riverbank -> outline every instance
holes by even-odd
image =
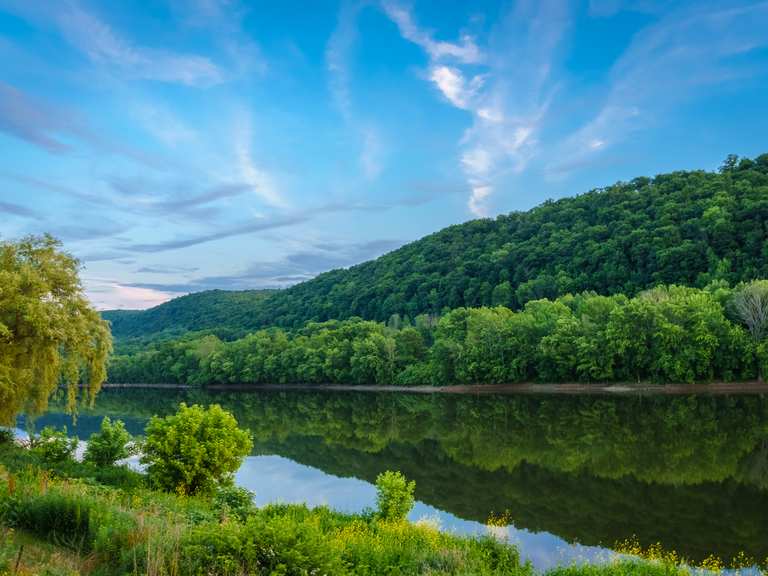
[[[530,564],[522,562],[517,547],[495,536],[491,525],[487,536],[469,538],[443,532],[429,522],[385,521],[374,511],[358,514],[342,514],[325,507],[310,509],[301,505],[272,505],[259,508],[226,492],[210,498],[182,496],[150,490],[141,474],[119,467],[101,470],[73,461],[53,466],[44,464],[32,452],[9,444],[0,446],[0,535],[0,574],[49,574],[73,576],[89,574],[159,574],[164,573],[225,575],[247,573],[251,574],[418,575],[508,575],[531,576],[537,574]],[[618,575],[681,576],[690,572],[665,558],[635,561],[615,554],[600,565],[574,565],[540,573],[549,576]],[[44,549],[47,555],[30,558],[30,551]],[[58,562],[64,555],[67,559],[67,570]]]
[[[537,383],[491,384],[432,386],[342,385],[337,384],[315,385],[287,384],[247,384],[211,385],[203,387],[204,390],[217,391],[239,391],[248,392],[290,390],[302,391],[369,392],[392,392],[422,394],[460,394],[477,395],[488,394],[583,395],[722,395],[745,394],[768,394],[768,382],[746,381],[744,382],[722,382],[687,384],[613,383],[594,384],[576,383],[559,383],[555,384]],[[200,389],[196,386],[168,383],[104,383],[102,389],[150,389],[191,390]]]

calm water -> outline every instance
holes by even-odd
[[[445,529],[463,533],[484,532],[487,518],[504,514],[509,526],[493,531],[508,536],[539,569],[576,559],[594,559],[607,555],[616,542],[634,537],[646,546],[657,542],[697,561],[713,553],[728,560],[741,551],[756,559],[768,559],[768,396],[709,397],[435,396],[388,393],[299,392],[215,393],[108,389],[100,394],[95,410],[82,412],[75,427],[67,416],[55,412],[37,420],[36,427],[64,424],[83,439],[97,429],[103,415],[122,418],[133,433],[141,433],[150,415],[172,413],[179,402],[218,403],[233,411],[241,424],[252,431],[256,448],[238,473],[237,482],[255,492],[257,502],[305,502],[312,506],[326,504],[344,511],[358,511],[375,503],[374,478],[385,469],[399,470],[416,481],[417,504],[410,518],[433,518]]]

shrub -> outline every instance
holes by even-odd
[[[254,494],[248,490],[242,487],[232,486],[223,486],[219,488],[214,496],[212,504],[216,509],[232,514],[241,520],[245,520],[249,514],[254,508],[253,502]]]
[[[378,475],[376,482],[378,512],[381,517],[387,520],[404,520],[407,516],[414,504],[414,498],[415,482],[407,480],[401,472],[386,471]]]
[[[15,438],[14,432],[12,430],[5,428],[0,428],[0,445],[6,444],[10,444],[14,442]]]
[[[246,573],[302,576],[317,574],[340,575],[346,573],[343,564],[316,522],[309,520],[300,523],[289,515],[266,516],[259,515],[250,517],[246,523],[212,524],[202,525],[191,529],[181,543],[182,573],[191,575],[220,576]]]
[[[235,417],[217,405],[204,408],[198,405],[188,406],[182,402],[177,413],[163,418],[155,416],[150,421],[146,429],[146,440],[141,462],[146,464],[150,480],[160,488],[182,494],[213,493],[218,486],[231,484],[233,475],[252,448],[252,441],[249,432],[239,429]]]
[[[104,417],[101,424],[100,431],[91,435],[84,456],[84,460],[99,466],[113,466],[116,462],[132,455],[134,451],[131,445],[131,435],[126,431],[123,421],[117,420],[113,423],[108,417]]]
[[[34,440],[34,445],[33,452],[40,456],[43,462],[47,464],[54,464],[72,460],[78,445],[78,438],[68,438],[66,425],[60,432],[49,425],[42,429],[38,438]]]

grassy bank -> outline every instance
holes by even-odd
[[[0,546],[0,575],[12,574],[175,575],[237,575],[241,574],[308,575],[383,574],[534,575],[533,567],[521,561],[517,548],[490,537],[470,538],[444,533],[429,524],[382,520],[375,512],[353,515],[339,513],[324,507],[312,509],[298,505],[272,505],[257,509],[237,490],[225,491],[211,498],[182,496],[150,490],[141,474],[120,467],[100,468],[76,462],[47,466],[28,450],[9,444],[0,446],[0,524],[4,537]],[[547,574],[564,576],[613,574],[674,575],[689,573],[671,561],[617,561],[605,565],[562,567]]]

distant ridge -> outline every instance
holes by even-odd
[[[102,317],[111,322],[113,335],[118,339],[131,337],[165,335],[170,337],[177,336],[189,331],[207,330],[217,328],[224,328],[236,336],[247,326],[249,313],[255,306],[274,292],[273,290],[249,290],[239,291],[209,290],[179,297],[147,310],[114,310],[102,312]]]

